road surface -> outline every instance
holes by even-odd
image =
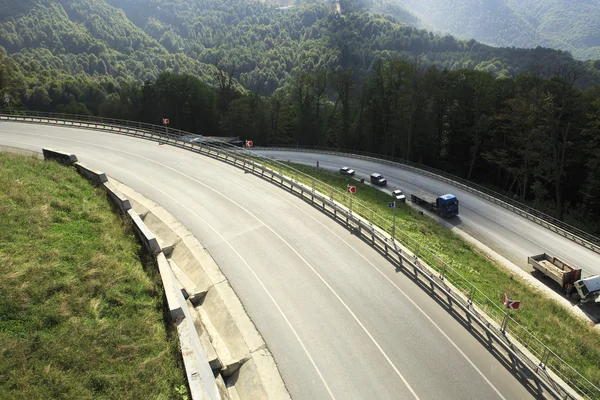
[[[356,170],[355,177],[364,179],[368,183],[370,174],[375,172],[383,174],[389,185],[383,190],[390,191],[398,188],[405,192],[408,200],[411,192],[423,190],[439,195],[449,193],[456,195],[460,201],[458,218],[447,220],[456,227],[480,241],[517,265],[531,272],[531,268],[527,264],[527,257],[536,254],[547,253],[560,258],[575,266],[584,270],[584,276],[600,274],[600,256],[576,243],[501,207],[441,181],[403,169],[380,163],[347,157],[324,154],[283,151],[267,151],[259,150],[260,154],[280,160],[315,166],[318,160],[320,167],[337,172],[342,166],[348,166]]]
[[[37,151],[49,147],[76,154],[81,161],[124,183],[160,204],[193,232],[223,270],[272,352],[293,399],[525,399],[533,396],[501,363],[437,303],[360,239],[298,198],[257,177],[221,162],[180,149],[130,137],[95,131],[5,122],[0,124],[0,144]]]

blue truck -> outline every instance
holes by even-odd
[[[455,195],[448,194],[437,196],[421,191],[411,193],[411,201],[427,209],[427,210],[435,212],[444,218],[450,218],[459,214],[459,202]]]

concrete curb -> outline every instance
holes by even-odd
[[[54,160],[62,164],[70,166],[74,164],[78,161],[77,157],[73,154],[64,153],[50,148],[42,148],[44,159],[49,160]]]
[[[109,179],[110,183],[132,200],[135,208],[129,212],[136,215],[143,214],[148,227],[154,233],[161,232],[168,238],[165,242],[174,242],[168,261],[174,276],[189,295],[188,301],[195,306],[190,311],[201,340],[204,344],[211,366],[216,367],[225,380],[229,395],[234,399],[291,399],[281,377],[275,362],[263,339],[250,319],[235,292],[210,255],[194,236],[169,213],[157,204],[119,182]],[[214,360],[210,354],[215,354]],[[207,347],[206,340],[210,341]]]
[[[183,295],[181,284],[174,274],[156,238],[139,216],[131,207],[129,200],[108,180],[105,174],[94,170],[78,162],[76,156],[48,149],[43,149],[44,159],[54,159],[66,165],[75,165],[78,172],[92,183],[103,185],[107,192],[109,200],[116,205],[118,209],[132,221],[133,230],[141,243],[156,259],[164,290],[166,303],[172,320],[176,326],[184,365],[192,400],[214,400],[229,399],[228,393],[225,382],[219,377],[215,378],[207,356],[202,345],[201,337],[196,330],[196,325],[190,308]]]
[[[144,246],[151,254],[155,256],[161,253],[161,249],[155,236],[147,227],[138,215],[132,210],[134,209],[130,209],[126,212],[133,223],[133,227],[136,234]]]
[[[179,286],[170,270],[169,265],[163,253],[157,255],[157,262],[164,290],[167,303],[172,320],[177,324],[185,318],[180,301],[177,294],[179,290]]]
[[[119,191],[118,191],[114,185],[107,181],[103,185],[107,192],[107,194],[111,202],[117,206],[122,213],[126,213],[127,211],[131,209],[131,205],[128,199]]]
[[[75,166],[79,173],[95,184],[99,185],[107,182],[107,178],[105,173],[94,170],[84,164],[80,162],[75,162]]]
[[[281,400],[290,398],[288,393],[285,387],[277,386],[275,382],[264,382],[257,379],[257,377],[266,377],[273,376],[278,372],[277,367],[267,349],[259,349],[253,352],[251,358],[241,365],[239,369],[235,371],[229,380],[228,388],[234,393],[234,397],[241,398]],[[267,393],[262,389],[266,386],[272,388],[274,384],[277,389]]]
[[[195,327],[194,321],[189,308],[184,298],[179,285],[176,280],[163,253],[160,253],[157,257],[157,261],[167,300],[173,321],[176,325],[179,336],[181,350],[191,394],[193,399],[206,399],[217,400],[222,398],[219,391],[209,366],[209,362]]]

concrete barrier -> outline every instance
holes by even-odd
[[[177,292],[180,291],[179,286],[175,280],[175,278],[171,272],[169,265],[163,253],[157,255],[157,262],[164,290],[168,308],[173,322],[178,323],[185,318],[182,308],[184,305],[180,303],[180,299]]]
[[[214,400],[229,399],[229,393],[223,380],[219,375],[216,379],[213,373],[212,365],[220,366],[219,360],[211,346],[212,354],[210,361],[206,354],[201,340],[201,336],[196,329],[197,323],[200,319],[194,309],[192,304],[184,299],[181,282],[176,277],[159,244],[157,239],[138,214],[133,210],[129,201],[107,178],[104,173],[97,171],[78,162],[76,156],[49,149],[43,149],[44,159],[54,159],[64,164],[70,165],[74,164],[79,173],[95,184],[102,184],[106,190],[109,198],[123,214],[127,214],[131,221],[134,231],[143,245],[156,259],[164,290],[166,303],[169,310],[170,316],[177,329],[182,356],[192,400]],[[170,233],[153,215],[149,221],[157,221],[156,225],[161,226],[161,232]],[[169,237],[178,240],[178,236],[172,233]],[[210,343],[204,331],[204,342]],[[182,279],[188,286],[192,286],[188,280]]]
[[[153,232],[157,239],[162,250],[166,256],[170,255],[175,245],[180,239],[168,226],[152,213],[147,212],[142,219],[148,228]]]
[[[191,295],[186,302],[194,307],[184,307],[184,312],[190,311],[191,316],[185,318],[192,321],[211,367],[220,373],[217,384],[222,374],[227,385],[228,395],[223,397],[235,399],[290,399],[289,395],[274,360],[263,339],[250,319],[233,289],[210,255],[192,234],[171,215],[160,206],[124,185],[111,180],[115,187],[131,198],[134,206],[130,213],[135,215],[143,214],[151,227],[157,229],[169,238],[169,242],[176,242],[167,260],[177,283]],[[178,240],[174,239],[173,234],[177,234]]]
[[[184,242],[179,242],[174,247],[171,253],[170,261],[176,265],[176,276],[186,275],[180,279],[184,285],[190,296],[194,295],[192,301],[194,304],[198,304],[199,300],[204,297],[208,291],[215,283],[209,277],[200,261]],[[225,281],[224,276],[221,281]]]
[[[202,300],[201,305],[196,308],[209,335],[214,348],[223,366],[221,373],[226,377],[234,372],[250,357],[252,353],[265,345],[264,341],[245,312],[241,303],[228,282],[223,282],[212,287]]]
[[[133,209],[128,209],[127,213],[133,224],[134,231],[144,246],[151,254],[155,256],[161,253],[161,249],[156,238],[150,230],[148,229],[139,216]]]
[[[278,373],[277,366],[267,349],[260,349],[252,353],[251,357],[238,368],[227,381],[229,389],[234,398],[248,399],[287,400],[291,399],[289,393],[281,380],[268,379]]]
[[[128,199],[110,182],[106,182],[102,184],[105,188],[108,196],[111,202],[116,205],[121,212],[125,213],[132,208],[130,203]]]
[[[223,397],[220,392],[199,336],[194,323],[194,319],[186,301],[163,253],[160,253],[157,257],[160,272],[171,313],[177,326],[181,350],[192,399],[197,400],[219,400]],[[171,301],[174,307],[171,307]]]
[[[107,178],[105,173],[94,170],[91,168],[80,162],[75,162],[75,166],[79,173],[95,184],[99,185],[107,182]]]
[[[70,154],[62,152],[49,148],[42,148],[43,155],[45,160],[54,160],[62,164],[67,165],[71,165],[75,164],[78,160],[74,154]]]

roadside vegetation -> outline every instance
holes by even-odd
[[[396,212],[396,239],[403,243],[436,270],[443,273],[448,280],[468,297],[472,296],[477,305],[482,305],[487,314],[500,323],[503,315],[502,298],[504,294],[522,301],[521,309],[511,313],[511,317],[539,339],[592,383],[600,386],[600,332],[573,315],[560,305],[487,257],[475,248],[435,220],[404,204],[399,203]],[[260,162],[327,195],[333,194],[333,199],[349,207],[349,196],[346,192],[347,184],[358,187],[352,202],[353,212],[370,219],[374,216],[377,225],[391,233],[393,210],[387,206],[394,199],[388,194],[348,177],[319,168],[291,163],[278,163],[261,159]],[[527,343],[538,357],[542,356],[541,345],[529,339]],[[526,338],[516,324],[509,323],[507,331]],[[473,293],[466,280],[470,281],[482,293]],[[557,360],[551,356],[548,363],[552,368]],[[444,267],[443,263],[449,264],[456,273]],[[493,303],[488,302],[481,294],[487,296]],[[325,184],[335,188],[333,192]]]
[[[170,330],[164,316],[162,287],[152,259],[143,255],[130,227],[113,211],[103,191],[91,185],[71,168],[29,157],[0,154],[0,399],[185,399],[187,391],[183,366],[179,353],[176,332]]]

